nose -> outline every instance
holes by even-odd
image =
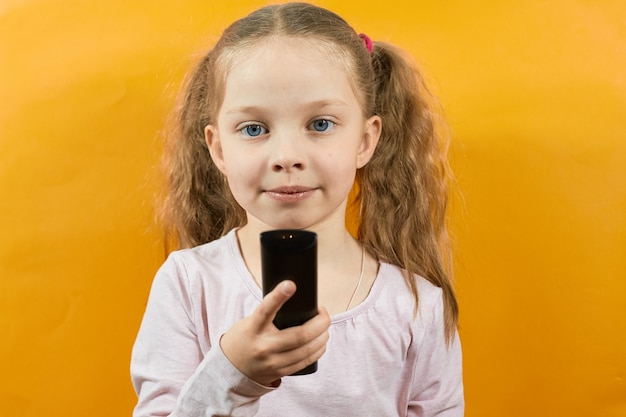
[[[272,139],[271,164],[272,170],[276,172],[284,171],[289,172],[295,170],[301,170],[305,168],[305,154],[302,140],[297,133],[293,133],[287,134],[275,135]]]

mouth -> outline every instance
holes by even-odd
[[[267,196],[275,200],[283,202],[295,202],[303,200],[311,196],[317,189],[312,187],[298,186],[284,186],[282,187],[278,187],[266,190],[263,191]]]

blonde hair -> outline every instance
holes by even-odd
[[[327,10],[305,3],[290,3],[264,7],[237,21],[227,28],[213,49],[209,51],[190,74],[174,114],[164,153],[166,189],[158,211],[167,238],[173,239],[175,248],[191,247],[217,239],[233,228],[246,224],[245,212],[235,201],[224,177],[211,160],[204,138],[204,127],[214,122],[221,103],[227,71],[245,49],[276,35],[313,39],[341,54],[365,116],[379,115],[383,121],[381,137],[373,157],[368,164],[357,172],[356,182],[359,190],[354,201],[359,209],[358,239],[375,255],[406,270],[406,280],[417,304],[419,298],[414,274],[418,274],[442,289],[444,297],[445,327],[448,340],[453,336],[457,325],[458,307],[451,280],[451,252],[446,226],[447,186],[450,173],[447,162],[447,136],[436,100],[409,57],[393,45],[376,41],[370,54],[357,34],[342,18]]]

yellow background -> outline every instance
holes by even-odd
[[[392,41],[410,50],[424,66],[445,106],[454,132],[452,159],[460,190],[453,200],[453,225],[457,249],[457,285],[460,302],[468,417],[626,417],[626,15],[623,1],[540,1],[510,2],[472,1],[412,2],[363,0],[357,3],[319,0],[375,39]],[[151,225],[151,202],[154,186],[151,175],[159,154],[159,130],[184,71],[196,52],[209,45],[229,22],[264,3],[260,1],[155,2],[151,1],[3,0],[0,6],[0,403],[5,416],[129,416],[135,400],[128,374],[129,356],[154,272],[162,260],[161,243]]]

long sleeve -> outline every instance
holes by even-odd
[[[272,390],[253,381],[243,375],[229,362],[217,346],[211,350],[192,376],[183,387],[172,417],[192,417],[225,416],[242,417],[255,415],[259,407],[259,398]]]
[[[233,366],[224,355],[217,344],[204,353],[198,339],[196,310],[193,304],[195,300],[191,296],[188,279],[184,266],[176,262],[175,257],[170,257],[158,272],[154,280],[145,314],[133,350],[131,365],[132,382],[138,395],[138,402],[133,415],[137,417],[170,416],[174,417],[243,416],[253,415],[258,407],[258,397],[272,390],[250,380]]]
[[[220,337],[241,319],[250,315],[262,300],[262,291],[249,272],[241,255],[235,233],[231,232],[223,238],[195,248],[172,253],[156,275],[131,360],[131,376],[138,398],[134,417],[181,417],[240,416],[273,417],[280,415],[303,417],[335,415],[363,415],[429,417],[459,417],[463,415],[463,394],[460,344],[457,335],[448,347],[444,340],[442,290],[418,277],[420,299],[417,316],[402,270],[390,264],[380,262],[378,275],[367,299],[353,309],[333,316],[326,353],[320,358],[318,371],[312,375],[285,377],[277,390],[262,386],[249,379],[233,366],[218,346]]]
[[[412,386],[413,395],[408,404],[408,415],[414,417],[462,417],[464,413],[464,400],[462,370],[462,357],[460,341],[456,331],[453,339],[446,345],[443,315],[443,303],[440,296],[436,303],[432,306],[430,323],[426,329],[422,344],[420,348],[414,370]]]

